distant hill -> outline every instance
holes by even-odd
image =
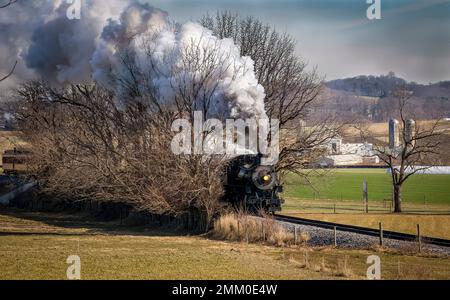
[[[358,96],[379,97],[381,98],[389,96],[394,91],[399,88],[404,87],[414,92],[418,96],[424,95],[433,96],[449,96],[450,88],[450,81],[445,81],[437,83],[425,85],[412,82],[408,82],[404,79],[395,76],[395,73],[391,72],[387,75],[375,76],[370,75],[368,76],[364,75],[351,78],[341,79],[330,81],[326,83],[327,87],[334,90],[344,91],[353,93]]]
[[[385,97],[389,95],[392,91],[401,86],[406,86],[407,82],[403,79],[397,77],[392,73],[385,76],[368,76],[364,75],[351,78],[341,79],[331,81],[326,83],[327,87],[331,89],[349,92],[353,93],[358,96],[379,97]]]
[[[413,92],[414,97],[410,100],[414,103],[414,112],[418,118],[429,119],[443,114],[450,117],[450,81],[446,81],[429,84],[420,84],[397,77],[392,71],[388,74],[379,76],[365,75],[349,78],[333,80],[325,83],[326,90],[323,96],[323,101],[321,106],[315,110],[319,113],[330,113],[345,119],[354,118],[363,118],[375,121],[385,121],[392,117],[392,112],[393,108],[391,94],[399,88],[405,88]]]

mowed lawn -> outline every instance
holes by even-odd
[[[362,201],[362,193],[363,181],[365,177],[368,185],[369,200],[379,200],[390,199],[392,194],[391,180],[390,176],[385,169],[339,169],[309,177],[313,187],[305,182],[301,177],[292,174],[287,177],[285,184],[285,196],[293,198],[306,199],[354,200]],[[428,204],[439,204],[450,205],[450,175],[427,175],[419,174],[412,177],[404,184],[402,198],[405,203]]]
[[[421,228],[421,234],[425,236],[450,239],[450,175],[413,175],[404,185],[402,194],[403,204],[403,214],[392,214],[391,187],[390,175],[383,169],[339,169],[321,173],[310,178],[313,187],[305,183],[303,179],[296,175],[291,175],[286,179],[284,196],[285,200],[282,212],[284,214],[310,219],[374,228],[378,228],[381,221],[385,230],[395,231],[413,234],[417,234],[417,223]],[[362,200],[362,189],[364,177],[367,181],[369,196],[369,214],[365,213],[365,206]]]

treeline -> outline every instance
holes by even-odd
[[[359,96],[378,97],[386,97],[390,95],[397,89],[402,87],[406,87],[408,84],[405,80],[397,77],[392,72],[387,75],[375,76],[361,76],[350,78],[334,80],[326,83],[327,87],[336,90],[344,91],[353,93]]]
[[[320,113],[326,112],[337,115],[342,119],[348,120],[356,118],[362,118],[377,122],[384,122],[393,117],[392,113],[395,102],[392,95],[397,89],[405,89],[411,92],[412,96],[411,102],[414,104],[414,112],[417,118],[422,119],[431,119],[439,117],[446,117],[450,116],[450,82],[441,82],[433,84],[425,85],[409,82],[397,77],[393,73],[383,76],[360,76],[352,78],[342,79],[332,81],[325,83],[328,89],[323,101],[323,106],[316,111]]]
[[[126,109],[119,109],[114,101],[114,96],[108,91],[94,85],[79,85],[66,88],[54,88],[42,82],[37,81],[26,84],[18,91],[21,101],[16,113],[20,127],[30,144],[33,156],[30,162],[31,173],[41,184],[43,192],[54,195],[55,198],[68,199],[74,202],[89,200],[99,202],[109,202],[124,203],[136,209],[162,215],[179,216],[192,209],[196,209],[204,214],[208,224],[219,208],[222,186],[221,177],[224,160],[216,157],[177,156],[170,151],[172,138],[171,125],[176,116],[170,111],[154,113],[149,105],[137,102],[128,104]]]
[[[387,97],[392,95],[392,93],[399,89],[405,89],[413,91],[419,96],[434,96],[438,97],[443,96],[447,96],[450,88],[450,81],[443,81],[435,83],[426,84],[419,84],[415,82],[409,82],[404,79],[395,76],[394,72],[390,72],[388,75],[374,76],[371,75],[367,76],[364,75],[351,78],[333,80],[326,83],[326,86],[331,89],[341,91],[350,92],[358,96],[377,97]]]

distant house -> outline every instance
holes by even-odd
[[[345,166],[368,165],[374,165],[380,162],[378,157],[374,154],[373,145],[368,143],[343,143],[342,138],[332,138],[327,144],[327,149],[328,155],[324,157],[320,160],[319,165],[323,167],[338,167]]]

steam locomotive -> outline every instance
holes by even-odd
[[[268,213],[273,213],[277,211],[281,211],[281,204],[284,202],[278,193],[282,193],[283,189],[282,185],[280,185],[278,175],[272,166],[267,166],[261,165],[261,156],[257,155],[247,155],[234,158],[228,165],[226,171],[226,178],[224,183],[225,193],[223,200],[231,204],[236,207],[243,208],[250,212],[257,213],[262,210]]]

